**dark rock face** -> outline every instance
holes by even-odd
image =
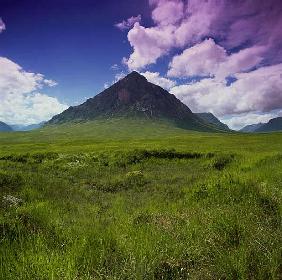
[[[241,129],[240,128],[240,132],[243,132],[250,133],[254,132],[262,126],[265,124],[263,123],[256,123],[258,124],[254,124],[248,125],[246,126]]]
[[[278,117],[276,118],[270,119],[268,123],[264,124],[257,129],[256,128],[255,132],[267,132],[282,131],[282,117]]]
[[[136,72],[132,72],[124,78],[113,85],[96,96],[87,100],[86,102],[78,106],[69,108],[62,113],[53,117],[47,124],[57,124],[71,121],[90,120],[104,118],[131,117],[155,119],[164,119],[173,122],[178,126],[191,129],[210,131],[214,130],[209,124],[191,112],[191,110],[173,95],[160,87],[149,82],[148,82],[146,78]]]
[[[276,118],[270,119],[268,123],[261,123],[249,125],[246,126],[239,131],[243,132],[248,132],[252,133],[259,132],[269,132],[282,131],[282,117],[278,117]]]
[[[211,113],[209,112],[205,113],[196,113],[197,116],[201,118],[205,121],[211,124],[215,125],[220,129],[228,131],[230,130],[228,126],[220,121],[218,118]]]
[[[13,130],[10,126],[5,123],[0,121],[0,132],[2,132],[13,131]]]

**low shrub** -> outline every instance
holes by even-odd
[[[27,162],[29,158],[29,154],[15,154],[13,155],[9,155],[0,157],[0,160],[4,160],[14,162],[23,163],[27,163]]]
[[[52,152],[48,152],[44,153],[36,153],[31,155],[31,158],[37,163],[41,163],[45,160],[54,160],[58,158],[59,157],[58,153]]]
[[[173,149],[169,150],[135,150],[124,154],[122,153],[117,154],[115,159],[115,163],[119,166],[124,166],[128,165],[137,164],[145,160],[152,159],[150,158],[161,159],[166,159],[170,160],[175,159],[196,159],[200,158],[205,157],[205,154],[194,152],[180,152],[176,151]],[[208,157],[212,157],[213,155],[214,154],[210,153],[209,152]]]
[[[2,171],[0,171],[0,189],[5,191],[6,190],[12,190],[14,191],[19,189],[23,184],[23,178],[20,174],[16,173],[10,173]]]
[[[221,170],[222,170],[229,164],[234,160],[234,155],[226,154],[228,155],[219,155],[214,158],[211,163],[212,168],[213,168],[220,171]]]

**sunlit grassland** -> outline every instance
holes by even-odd
[[[243,279],[282,279],[281,220],[282,156],[282,134],[197,133],[174,128],[164,123],[154,123],[119,120],[49,127],[32,132],[0,134],[0,193],[1,197],[0,220],[0,279]]]

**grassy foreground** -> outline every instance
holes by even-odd
[[[108,121],[47,128],[33,132],[0,134],[0,279],[77,279],[81,280],[100,279],[282,279],[282,251],[281,216],[282,180],[282,133],[249,135],[245,134],[214,134],[190,132],[170,127],[166,124],[129,121]]]

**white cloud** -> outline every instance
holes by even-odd
[[[210,111],[219,116],[252,112],[266,112],[282,108],[282,64],[278,64],[273,66],[263,67],[248,73],[241,73],[234,75],[238,80],[227,87],[225,82],[214,79],[204,79],[195,83],[184,85],[176,86],[171,89],[171,93],[175,94],[178,98],[191,108],[195,112],[206,112]]]
[[[24,71],[19,65],[4,57],[0,57],[0,100],[1,98],[0,107],[0,120],[12,124],[14,123],[19,124],[30,124],[39,122],[50,119],[54,115],[59,113],[66,109],[68,106],[61,103],[55,98],[38,92],[45,86],[56,86],[56,81],[45,79],[43,75]]]
[[[266,48],[262,46],[255,46],[241,50],[237,53],[235,53],[226,57],[225,61],[219,64],[218,68],[215,74],[218,79],[223,79],[229,75],[233,75],[237,73],[248,71],[257,66],[263,61],[263,57],[262,54],[263,54]]]
[[[104,83],[104,89],[106,89],[110,87],[110,84],[108,83]]]
[[[170,50],[174,48],[182,48],[186,46],[199,41],[208,35],[211,28],[211,24],[221,10],[221,5],[216,6],[220,9],[215,9],[213,1],[199,0],[190,0],[186,6],[184,5],[183,1],[173,0],[151,0],[150,4],[154,6],[152,14],[152,18],[156,24],[152,27],[146,28],[137,23],[133,27],[128,34],[128,40],[134,51],[126,61],[129,68],[131,70],[141,69],[150,64],[156,63],[157,59],[169,53]]]
[[[179,77],[196,76],[194,75],[203,76],[209,76],[214,74],[219,66],[219,64],[226,60],[226,53],[225,49],[215,43],[213,39],[207,39],[201,43],[197,44],[192,47],[187,49],[181,54],[174,57],[171,62],[169,66],[168,76],[175,77]]]
[[[167,90],[169,90],[176,85],[176,82],[166,78],[160,76],[160,73],[156,72],[151,72],[147,71],[143,73],[139,73],[144,76],[145,76],[148,81],[157,85],[158,85],[163,88]]]
[[[108,82],[104,83],[104,89],[106,89],[110,87],[117,82],[126,76],[127,74],[123,72],[118,72],[120,73],[115,74],[114,78],[115,79],[110,82]]]
[[[228,76],[245,71],[247,71],[258,65],[263,59],[262,54],[265,50],[265,47],[259,46],[254,46],[240,51],[231,55],[228,55],[225,49],[215,43],[213,39],[210,38],[183,51],[182,54],[174,56],[170,64],[169,65],[168,76],[175,77],[204,76],[215,76],[218,80],[223,80]]]
[[[123,31],[129,29],[133,27],[136,22],[141,22],[141,15],[139,15],[135,17],[133,16],[127,19],[128,20],[123,20],[123,21],[114,25],[114,26]]]
[[[120,68],[118,64],[114,64],[109,68],[114,71],[118,71]]]
[[[205,38],[209,37],[218,39],[220,44],[229,50],[245,44],[252,47],[264,44],[269,44],[264,55],[264,59],[277,63],[281,63],[281,21],[282,23],[281,12],[282,6],[278,4],[280,0],[273,0],[263,1],[258,6],[257,1],[251,0],[240,1],[218,0],[191,0],[187,1],[179,0],[149,0],[152,7],[152,19],[155,24],[151,27],[144,27],[140,25],[134,25],[133,29],[129,32],[128,40],[133,49],[133,51],[127,60],[129,69],[141,69],[150,64],[156,63],[157,59],[167,54],[174,49],[183,49],[200,42]]]
[[[6,28],[6,26],[1,17],[0,20],[0,33],[4,31]]]
[[[123,62],[127,65],[130,70],[136,70],[141,69],[145,66],[149,64],[155,63],[157,59],[168,51],[172,43],[173,39],[173,33],[175,29],[172,25],[163,26],[152,28],[146,28],[142,26],[138,23],[135,23],[134,27],[129,31],[128,36],[128,40],[133,48],[134,50],[128,59],[123,59]]]
[[[176,24],[178,22],[183,18],[184,10],[184,3],[181,1],[159,1],[157,4],[156,8],[153,10],[152,15],[152,19],[153,19],[155,23],[162,25]]]
[[[126,73],[122,72],[119,72],[121,73],[117,73],[115,76],[115,78],[113,82],[114,83],[115,83],[120,80],[126,76]]]
[[[56,81],[48,79],[44,79],[44,84],[50,87],[54,87],[55,86],[59,84],[56,82]]]

